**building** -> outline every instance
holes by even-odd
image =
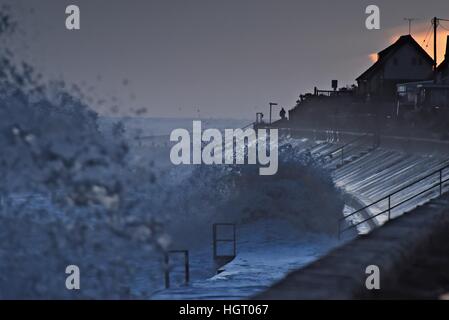
[[[377,99],[389,101],[395,101],[397,89],[397,84],[427,80],[432,78],[433,60],[421,46],[415,41],[411,35],[406,35],[400,37],[395,43],[378,53],[378,59],[372,66],[356,79],[358,86],[358,95],[372,99]]]
[[[405,110],[428,110],[442,108],[449,108],[449,84],[435,84],[433,80],[429,81],[416,82],[399,84],[397,86],[397,102],[396,115],[398,116]]]
[[[412,82],[402,83],[397,85],[397,115],[399,115],[404,108],[407,109],[421,110],[437,108],[449,108],[449,36],[447,37],[445,58],[441,64],[437,68],[436,76],[432,80],[426,81]]]

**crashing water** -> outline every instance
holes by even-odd
[[[240,249],[254,256],[260,251],[256,244],[261,243],[268,253],[290,239],[300,239],[290,242],[293,248],[303,248],[307,253],[308,239],[335,234],[335,223],[342,211],[343,203],[328,173],[317,166],[303,147],[288,142],[280,149],[278,174],[274,176],[259,176],[258,166],[217,166],[157,167],[158,160],[168,159],[167,147],[147,148],[147,155],[136,147],[134,139],[126,135],[127,127],[116,123],[108,130],[100,130],[101,122],[76,89],[62,82],[45,83],[27,62],[20,62],[6,49],[2,49],[0,63],[0,143],[2,150],[0,157],[0,273],[0,298],[39,299],[60,298],[64,299],[95,298],[111,299],[122,298],[148,298],[162,286],[162,254],[169,248],[186,247],[192,251],[193,280],[205,280],[215,273],[209,250],[211,225],[217,222],[232,222],[238,225],[239,230],[250,230],[251,238],[242,238]],[[82,273],[82,290],[74,292],[64,289],[66,265],[78,265]],[[9,36],[13,25],[2,10],[0,37]],[[288,269],[274,271],[267,277],[260,277],[262,287],[272,282]],[[272,249],[263,242],[271,238],[276,240]],[[302,253],[298,250],[299,257],[290,266],[297,266]],[[250,292],[240,287],[240,297]],[[276,228],[269,232],[270,220]],[[238,257],[234,265],[242,265]]]
[[[267,287],[293,269],[298,268],[316,259],[338,244],[336,237],[338,221],[344,206],[341,195],[336,189],[329,173],[321,168],[313,159],[301,141],[291,140],[282,143],[279,149],[279,173],[272,176],[260,176],[257,165],[233,166],[209,166],[205,165],[172,167],[161,180],[161,189],[170,195],[171,202],[160,205],[170,212],[170,221],[166,228],[172,239],[171,250],[189,249],[193,283],[187,287],[180,287],[176,285],[174,289],[164,290],[162,280],[158,292],[151,297],[155,299],[215,299],[244,298],[254,294]],[[213,223],[235,223],[237,227],[237,256],[232,262],[223,267],[223,272],[215,276],[216,270],[212,256],[212,227]],[[178,267],[183,262],[178,261]]]

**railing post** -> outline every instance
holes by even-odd
[[[166,289],[170,288],[170,254],[178,254],[183,253],[184,255],[184,279],[185,285],[189,285],[188,284],[190,280],[189,270],[190,272],[189,261],[189,254],[188,250],[169,250],[171,251],[165,252],[165,271],[164,275],[165,281],[165,285]]]
[[[213,258],[216,259],[217,255],[217,245],[216,241],[217,237],[217,224],[213,224]]]
[[[391,217],[391,195],[389,195],[388,198],[388,221],[390,221]]]
[[[341,152],[341,165],[343,165],[344,161],[344,147],[342,147]]]
[[[167,290],[170,286],[170,278],[169,271],[170,273],[169,266],[169,254],[167,253],[165,253],[165,272],[164,277],[165,275],[165,287]]]
[[[234,225],[233,234],[233,247],[234,257],[236,254],[236,230]]]
[[[342,221],[338,220],[338,240],[340,240],[341,226],[341,222]]]
[[[184,254],[185,256],[185,283],[187,286],[190,280],[189,269],[189,253],[187,249]]]

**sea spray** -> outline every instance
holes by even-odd
[[[164,204],[171,218],[170,229],[174,235],[174,241],[181,243],[203,243],[205,239],[209,239],[211,224],[219,222],[246,223],[264,218],[280,218],[288,220],[297,227],[298,232],[309,232],[324,233],[332,235],[336,234],[339,219],[344,205],[341,195],[333,183],[329,172],[321,168],[319,164],[315,162],[307,151],[290,143],[286,143],[279,148],[279,170],[277,174],[272,176],[259,176],[257,165],[244,165],[179,167],[173,169],[169,175],[160,181],[162,187],[169,195],[173,202]]]
[[[43,83],[32,67],[25,62],[16,63],[20,58],[15,56],[3,46],[0,50],[0,165],[0,236],[0,299],[62,299],[75,298],[108,299],[145,297],[155,287],[153,277],[162,274],[161,253],[169,244],[162,227],[163,214],[153,215],[154,175],[152,168],[148,163],[129,165],[129,148],[125,140],[116,137],[112,140],[98,130],[97,115],[62,81]],[[65,270],[68,265],[75,265],[80,268],[81,290],[75,292],[67,290],[65,286],[66,275]],[[11,34],[11,20],[6,10],[0,10],[0,39]],[[151,262],[154,273],[146,274],[146,292],[133,290],[133,282],[137,275],[145,273]]]

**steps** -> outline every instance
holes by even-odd
[[[379,215],[373,220],[373,224],[365,224],[358,228],[368,232],[375,226],[382,225],[387,219],[397,217],[437,196],[440,191],[438,187],[430,190],[425,190],[438,182],[440,178],[436,175],[426,178],[421,182],[411,186],[409,185],[441,167],[443,162],[439,157],[406,154],[402,152],[378,148],[372,145],[355,144],[335,144],[324,142],[317,145],[310,150],[317,160],[322,162],[324,168],[331,170],[335,184],[346,193],[359,200],[367,205],[372,204],[360,217],[356,218],[360,221],[367,219],[371,215]],[[449,169],[442,173],[442,180],[449,178]],[[378,201],[391,193],[395,194],[389,199]],[[410,195],[416,195],[416,198],[409,201]],[[407,186],[403,191],[395,192]],[[384,215],[380,213],[387,211]]]

